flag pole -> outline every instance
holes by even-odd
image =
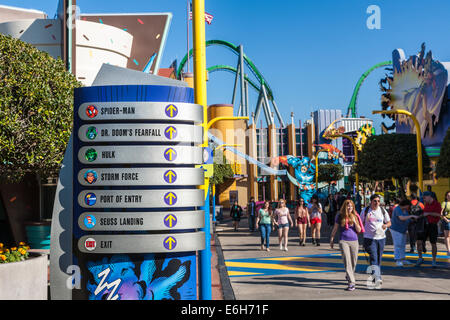
[[[187,0],[187,73],[191,72],[190,71],[189,66],[189,49],[190,45],[189,42],[190,34],[189,30],[190,12],[190,1],[192,0]]]

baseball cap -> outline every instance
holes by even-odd
[[[423,196],[432,196],[432,193],[428,191],[425,191],[423,194]]]

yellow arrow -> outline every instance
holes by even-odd
[[[169,105],[167,108],[168,111],[169,109],[170,113],[170,117],[173,117],[173,112],[178,110],[177,109],[174,105]]]
[[[169,160],[171,161],[174,159],[172,159],[174,154],[176,154],[176,151],[171,148],[170,148],[166,150],[165,154],[168,155],[169,155]]]
[[[176,240],[174,238],[170,237],[166,239],[165,244],[169,244],[169,250],[173,249],[172,248],[172,245],[176,243]]]
[[[171,205],[173,204],[173,200],[176,199],[176,195],[171,192],[168,194],[167,194],[165,198],[169,200],[169,204]]]
[[[174,173],[172,170],[169,170],[165,175],[165,177],[168,177],[169,181],[169,183],[172,183],[172,179],[175,177],[176,177],[175,171]]]
[[[171,126],[166,129],[166,133],[169,133],[170,138],[168,139],[173,139],[173,134],[176,133],[176,129],[173,127]]]
[[[175,220],[176,222],[176,218],[171,214],[170,215],[166,217],[167,218],[164,220],[169,222],[169,227],[172,228],[172,225]]]

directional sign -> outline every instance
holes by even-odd
[[[91,103],[82,103],[78,109],[78,115],[82,121],[127,120],[153,120],[188,121],[198,123],[203,122],[203,107],[197,104],[183,103],[175,103],[175,104],[159,102],[95,102]]]
[[[168,191],[164,196],[164,201],[167,205],[172,206],[173,206],[177,203],[178,199],[177,195],[175,191]]]
[[[177,225],[178,221],[177,216],[175,213],[170,213],[164,217],[164,222],[165,226],[172,229],[173,228]]]
[[[169,147],[165,146],[88,146],[80,148],[78,154],[78,159],[81,163],[86,164],[163,164],[198,164],[202,163],[202,148],[190,146],[173,146]]]
[[[164,152],[164,157],[166,160],[171,162],[176,160],[178,154],[177,153],[175,149],[171,147],[168,147]]]
[[[124,253],[146,253],[150,252],[157,253],[180,252],[187,252],[205,249],[205,236],[204,232],[191,232],[189,233],[155,234],[149,235],[92,235],[92,234],[81,237],[78,242],[78,248],[81,252],[99,254]]]
[[[202,184],[204,179],[203,169],[199,168],[177,168],[168,169],[164,168],[95,168],[83,169],[78,172],[78,182],[84,186],[170,186],[193,186]]]
[[[204,174],[202,168],[183,168],[175,167],[170,169],[164,168],[90,168],[83,169],[78,172],[78,182],[84,186],[193,186],[203,184],[204,178]]]
[[[173,141],[178,135],[178,130],[176,127],[172,126],[169,126],[165,128],[164,133],[165,137],[170,140]],[[202,127],[195,126],[191,126],[194,128],[200,128]],[[199,144],[201,141],[198,141]],[[194,139],[189,139],[192,140]],[[178,128],[180,128],[179,126]],[[201,136],[200,139],[201,140]]]
[[[175,118],[178,114],[178,110],[177,106],[173,104],[170,104],[166,106],[165,109],[166,116],[168,116],[170,118]]]
[[[204,205],[204,191],[201,189],[186,189],[162,190],[158,189],[156,190],[86,190],[81,192],[78,196],[78,204],[84,208],[157,208],[194,207]]]
[[[164,248],[171,251],[175,249],[177,245],[177,241],[175,236],[170,235],[165,238],[163,242]]]
[[[84,142],[182,142],[198,144],[202,142],[202,127],[188,124],[143,124],[121,123],[110,123],[108,124],[92,124],[82,125],[78,131],[78,138]]]
[[[87,231],[145,231],[160,230],[182,230],[204,228],[204,211],[200,210],[194,210],[192,211],[169,211],[147,212],[86,212],[81,214],[78,219],[78,224],[81,229]]]
[[[165,182],[169,184],[173,184],[177,181],[177,177],[176,170],[170,169],[164,173],[164,178]]]

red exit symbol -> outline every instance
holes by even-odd
[[[96,247],[96,240],[92,238],[89,238],[85,240],[85,248],[90,251],[94,250]]]

